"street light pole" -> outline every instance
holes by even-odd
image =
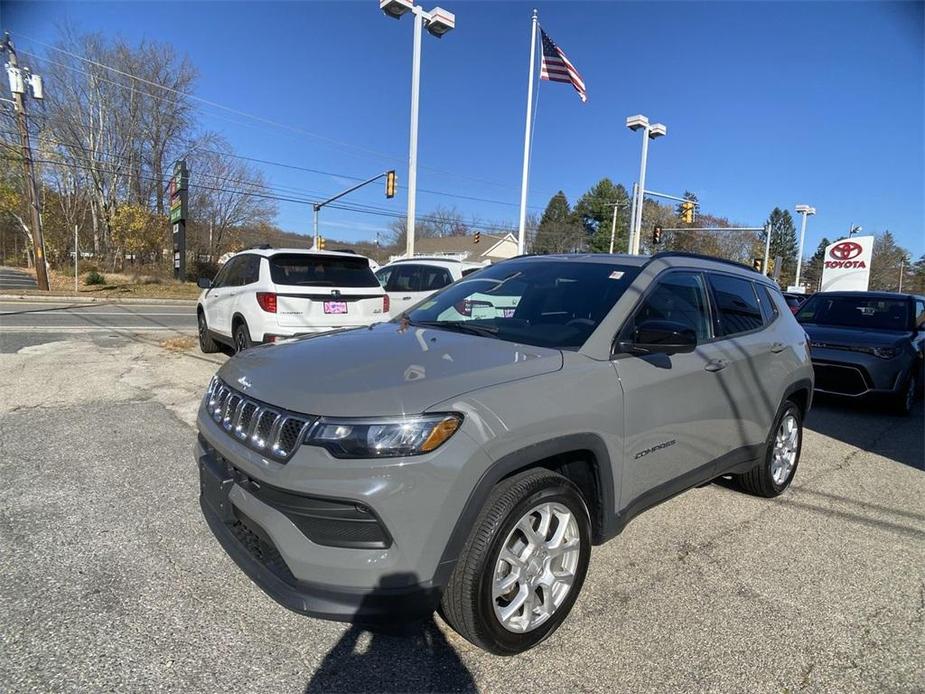
[[[455,27],[455,15],[437,6],[429,12],[424,11],[422,7],[414,4],[412,0],[380,0],[380,9],[388,16],[399,20],[406,12],[411,12],[414,18],[410,125],[409,152],[408,195],[406,227],[406,255],[413,258],[416,205],[417,152],[421,49],[422,30],[426,27],[429,33],[440,38]]]
[[[421,45],[423,22],[423,9],[419,6],[415,6],[413,10],[414,18],[411,100],[409,154],[408,192],[406,233],[406,256],[410,258],[414,255],[416,200],[417,152],[419,100]]]
[[[643,129],[643,141],[640,168],[640,173],[637,190],[637,198],[635,204],[635,214],[632,223],[633,230],[631,234],[632,240],[631,254],[638,255],[640,243],[643,206],[645,191],[645,181],[647,165],[648,147],[648,140],[667,135],[667,129],[665,125],[660,123],[651,124],[646,116],[640,114],[626,118],[626,126],[633,131]]]
[[[609,253],[613,255],[614,249],[615,231],[617,216],[617,212],[619,207],[619,203],[614,203],[613,208],[612,227],[611,232],[609,248]]]
[[[815,208],[804,204],[795,206],[795,210],[802,215],[801,231],[798,250],[797,267],[794,282],[794,286],[799,287],[802,262],[807,221],[807,217],[816,213]]]

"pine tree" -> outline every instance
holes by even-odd
[[[576,223],[565,194],[560,189],[550,200],[541,218],[531,252],[538,253],[559,253],[577,250],[581,243],[582,231],[580,225]]]
[[[691,201],[695,203],[699,202],[696,194],[689,191],[685,191],[682,197],[687,201]],[[682,203],[678,203],[675,209],[676,216],[680,219],[683,213]]]
[[[890,231],[885,231],[881,234],[877,234],[874,240],[870,272],[869,287],[870,291],[897,291],[899,286],[899,275],[902,266],[910,263],[909,253],[906,249],[898,245]]]
[[[831,243],[828,238],[823,237],[814,253],[804,265],[805,270],[801,279],[810,290],[816,290],[820,286],[822,274],[824,266],[825,252],[826,247]]]
[[[610,238],[613,225],[613,213],[614,205],[618,205],[614,250],[626,249],[628,229],[629,200],[626,190],[621,184],[615,184],[608,178],[603,178],[584,194],[578,201],[573,210],[573,215],[583,228],[589,239],[591,252],[609,252]]]
[[[767,221],[771,228],[770,257],[773,261],[779,255],[782,260],[781,264],[780,283],[785,287],[792,283],[795,276],[798,248],[795,225],[792,217],[789,211],[774,207]]]

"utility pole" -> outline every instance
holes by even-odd
[[[38,193],[30,144],[25,103],[25,81],[18,66],[17,57],[10,36],[6,32],[2,48],[9,56],[7,67],[15,108],[21,143],[25,180],[26,193],[30,203],[32,220],[32,231],[37,282],[38,289],[48,291],[49,287],[41,222]],[[35,98],[41,98],[41,80],[35,81],[36,75],[29,79]]]

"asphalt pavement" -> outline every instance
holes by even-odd
[[[515,658],[498,658],[477,650],[446,627],[439,617],[402,633],[378,633],[292,614],[263,595],[219,548],[199,514],[197,473],[192,454],[195,413],[207,380],[226,357],[164,350],[157,343],[170,332],[146,334],[96,324],[145,326],[152,318],[185,331],[178,316],[99,316],[124,310],[98,306],[87,314],[69,309],[72,318],[30,318],[20,331],[3,333],[7,346],[0,354],[0,584],[0,682],[4,691],[118,691],[353,692],[362,691],[689,692],[920,692],[925,690],[925,471],[925,412],[920,402],[912,418],[894,417],[872,408],[821,399],[808,418],[801,462],[793,487],[776,500],[758,499],[717,483],[684,494],[640,516],[618,538],[595,550],[583,592],[563,628],[540,646]],[[85,332],[31,332],[42,321],[86,321]],[[4,304],[0,324],[6,328],[13,312]]]
[[[109,302],[86,303],[64,299],[59,304],[46,301],[10,300],[0,300],[0,350],[6,350],[8,344],[16,344],[16,338],[26,335],[55,335],[63,337],[70,335],[122,335],[153,334],[164,337],[190,335],[195,334],[197,325],[194,305]]]
[[[0,266],[0,290],[4,289],[11,290],[37,289],[36,279],[29,273],[21,269],[4,266]]]

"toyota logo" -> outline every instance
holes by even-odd
[[[859,243],[848,241],[847,241],[836,244],[830,251],[830,257],[840,260],[850,260],[860,255],[863,251],[862,247]]]

